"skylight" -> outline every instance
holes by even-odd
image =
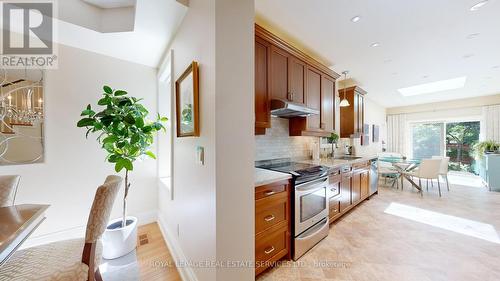
[[[451,79],[438,81],[424,84],[417,85],[405,88],[397,89],[403,96],[411,96],[420,95],[451,90],[463,88],[465,85],[467,77],[463,76],[465,77],[460,77]]]

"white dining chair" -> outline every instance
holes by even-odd
[[[97,189],[87,222],[85,238],[60,241],[30,248],[15,252],[13,256],[0,268],[0,281],[29,281],[33,280],[40,281],[103,281],[99,269],[102,253],[102,245],[100,239],[106,228],[116,196],[120,188],[122,180],[120,176],[108,176],[104,184]]]
[[[0,176],[0,207],[6,207],[14,205],[15,199],[17,192],[17,188],[20,180],[20,176],[16,175],[6,175],[4,176]]]
[[[446,182],[447,186],[447,190],[450,191],[449,183],[448,179],[449,165],[450,157],[434,156],[433,155],[432,159],[441,159],[440,174],[440,176],[444,178]],[[439,182],[439,179],[438,180]]]
[[[441,198],[441,192],[439,180],[440,171],[441,163],[441,159],[424,159],[421,163],[418,170],[406,173],[407,175],[418,178],[419,180],[419,186],[423,194],[422,179],[428,180],[432,180],[436,179],[438,183],[439,195]]]

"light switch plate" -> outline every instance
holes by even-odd
[[[197,145],[196,152],[196,163],[200,165],[204,165],[204,147],[198,146]]]

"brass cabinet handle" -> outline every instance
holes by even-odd
[[[291,97],[291,101],[295,100],[294,99],[294,93],[292,93],[294,92],[290,93]]]
[[[275,191],[267,191],[264,193],[267,197],[268,196],[272,195],[276,193]]]
[[[275,216],[274,215],[270,215],[266,217],[263,219],[267,222],[269,222],[275,219]]]
[[[264,251],[266,255],[268,255],[272,253],[272,251],[273,253],[275,249],[272,245],[271,248],[267,250]]]

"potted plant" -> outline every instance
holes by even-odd
[[[166,131],[163,123],[169,119],[158,115],[154,122],[147,119],[149,112],[140,102],[141,100],[134,97],[129,97],[127,92],[122,90],[114,90],[108,86],[103,87],[104,92],[102,98],[96,103],[104,108],[96,114],[90,103],[81,114],[84,118],[78,121],[77,126],[87,128],[86,137],[91,133],[98,133],[97,141],[101,144],[103,149],[107,152],[106,160],[113,164],[117,173],[124,171],[125,175],[125,186],[122,218],[112,221],[108,225],[103,237],[104,246],[103,251],[103,257],[107,259],[118,258],[130,252],[136,248],[137,234],[137,217],[127,217],[127,199],[130,187],[129,172],[133,171],[135,161],[146,156],[156,159],[155,154],[149,149],[153,143],[155,134],[160,130]]]
[[[479,142],[474,145],[473,150],[475,155],[477,159],[481,159],[484,155],[485,154],[490,154],[498,152],[500,145],[500,143],[498,143],[492,140],[486,140],[488,141]]]
[[[331,133],[331,135],[326,139],[328,139],[328,143],[331,143],[332,145],[332,151],[331,155],[333,159],[334,155],[334,149],[339,139],[339,135],[335,133]]]

